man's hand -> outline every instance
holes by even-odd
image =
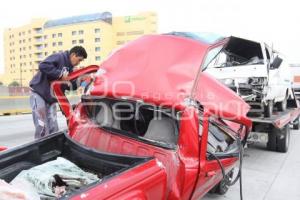
[[[66,70],[65,69],[60,80],[65,81],[66,81],[69,74],[70,73]]]
[[[96,76],[96,75],[97,74],[94,73],[90,74],[90,78],[93,80],[95,80]]]

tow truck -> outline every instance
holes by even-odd
[[[289,99],[287,102],[287,108],[285,111],[281,111],[275,110],[270,117],[266,117],[260,116],[259,117],[255,116],[250,117],[253,123],[252,131],[250,133],[248,137],[248,144],[255,143],[265,143],[268,150],[285,153],[288,151],[290,142],[290,131],[291,127],[296,130],[299,130],[300,126],[300,119],[299,117],[300,113],[299,102],[295,96],[293,91],[294,98]]]
[[[238,178],[241,173],[234,179],[232,172],[242,158],[243,147],[252,125],[251,121],[246,115],[250,108],[240,97],[228,88],[201,70],[202,66],[221,44],[212,44],[208,42],[200,43],[190,39],[164,35],[148,35],[131,42],[116,51],[99,66],[90,66],[74,72],[69,75],[69,81],[74,81],[89,73],[95,73],[95,79],[91,79],[86,86],[80,102],[74,106],[70,104],[62,89],[65,82],[57,81],[52,83],[52,87],[61,109],[67,119],[68,131],[60,132],[22,146],[2,151],[0,155],[0,178],[9,182],[22,171],[55,159],[60,156],[69,160],[90,172],[103,173],[103,179],[65,195],[60,199],[70,199],[74,200],[85,199],[89,200],[100,199],[201,199],[208,191],[224,194],[228,189]]]

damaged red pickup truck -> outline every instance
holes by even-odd
[[[68,133],[58,133],[26,146],[5,151],[0,154],[0,177],[9,181],[22,169],[30,168],[26,165],[14,171],[2,171],[24,157],[36,165],[55,158],[61,156],[90,171],[102,172],[103,178],[99,181],[91,184],[61,198],[80,199],[198,199],[210,191],[225,193],[233,177],[232,171],[238,163],[240,152],[251,126],[251,122],[246,115],[249,110],[249,106],[233,92],[200,70],[208,64],[221,49],[223,43],[213,43],[196,41],[186,38],[168,35],[149,35],[138,39],[117,50],[99,66],[92,66],[82,69],[70,74],[69,81],[74,80],[88,73],[96,72],[96,78],[87,85],[79,103],[75,107],[71,106],[61,90],[62,81],[53,84],[55,94],[62,110],[68,120]],[[28,148],[25,153],[21,149]],[[17,160],[16,151],[19,156]]]

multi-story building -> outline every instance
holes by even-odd
[[[3,77],[0,81],[7,85],[14,81],[18,82],[21,86],[27,86],[32,77],[36,72],[38,68],[38,64],[49,55],[58,52],[68,50],[73,46],[78,45],[85,46],[89,57],[81,64],[81,67],[93,64],[100,64],[105,57],[115,48],[144,34],[157,33],[157,17],[155,13],[151,12],[144,12],[136,15],[128,16],[120,16],[114,17],[108,12],[92,14],[77,16],[54,20],[40,19],[33,19],[30,24],[21,27],[6,29],[4,35],[4,53],[5,73]]]

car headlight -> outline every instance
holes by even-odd
[[[249,78],[249,84],[256,85],[264,85],[266,81],[266,78],[264,77],[253,77]]]
[[[227,85],[234,85],[234,79],[228,78],[224,79],[219,80],[224,84]]]

